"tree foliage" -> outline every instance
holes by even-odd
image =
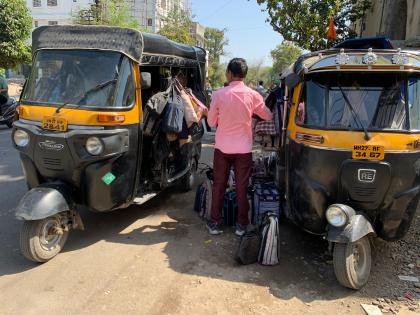
[[[221,64],[218,62],[211,62],[213,63],[209,63],[208,70],[208,80],[211,86],[211,87],[215,88],[223,86],[224,82],[226,81],[225,76],[225,66]]]
[[[272,72],[274,75],[278,75],[281,73],[301,55],[302,53],[301,49],[292,43],[293,42],[285,41],[270,52],[273,60],[273,67]]]
[[[268,84],[271,82],[271,67],[265,66],[263,64],[263,60],[259,60],[258,62],[252,63],[248,66],[248,72],[245,81],[246,84],[251,87],[256,87],[259,81],[262,80],[266,86]]]
[[[225,37],[226,29],[209,28],[210,27],[205,29],[205,47],[209,53],[209,62],[211,63],[215,62],[220,63],[220,56],[225,55],[225,46],[227,46],[229,42]]]
[[[168,16],[162,20],[165,25],[160,29],[159,34],[165,36],[170,39],[180,43],[191,45],[195,44],[194,38],[191,36],[190,31],[193,22],[190,15],[178,6],[174,6],[172,10],[168,12]]]
[[[113,26],[136,29],[142,31],[148,31],[140,25],[136,18],[131,15],[131,11],[128,3],[124,0],[101,0],[96,4],[87,9],[79,11],[76,15],[74,19],[75,24],[88,25],[102,25]]]
[[[0,0],[0,68],[12,68],[18,64],[23,63],[29,63],[31,58],[30,48],[27,44],[26,41],[29,37],[32,25],[32,20],[28,9],[24,0]]]
[[[355,37],[356,33],[351,28],[350,23],[355,21],[364,16],[366,12],[371,6],[371,0],[256,0],[259,5],[265,5],[269,16],[268,20],[275,31],[279,32],[285,40],[294,42],[302,48],[314,51],[330,47],[337,42],[348,38]],[[329,16],[333,16],[338,38],[334,41],[327,41],[326,34],[328,27]]]

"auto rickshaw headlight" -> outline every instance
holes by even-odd
[[[341,205],[334,204],[329,207],[326,212],[326,218],[329,224],[330,224],[335,227],[342,227],[347,224],[349,219],[349,215],[344,207],[339,206]]]
[[[22,130],[18,129],[20,130],[16,130],[13,135],[13,140],[15,144],[19,147],[25,147],[28,145],[29,141],[29,135],[26,131]]]
[[[86,142],[86,149],[90,155],[100,155],[104,150],[104,146],[101,140],[97,137],[89,137]]]

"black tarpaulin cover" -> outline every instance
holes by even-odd
[[[119,51],[127,55],[136,61],[141,62],[142,54],[175,56],[205,62],[205,53],[202,49],[174,42],[162,36],[156,34],[142,33],[136,30],[125,28],[102,26],[92,26],[72,25],[70,26],[44,26],[36,28],[33,32],[32,37],[32,50],[35,52],[40,49],[101,49],[106,50]]]

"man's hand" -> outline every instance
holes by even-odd
[[[207,117],[208,115],[209,110],[208,109],[206,106],[204,109],[203,107],[203,115]]]

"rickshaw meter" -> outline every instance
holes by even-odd
[[[99,138],[95,137],[89,137],[86,142],[86,149],[90,155],[100,155],[104,150],[104,146],[102,142]]]
[[[27,132],[23,130],[16,130],[13,136],[14,143],[19,147],[25,147],[28,145],[29,141],[29,136]]]
[[[328,222],[328,223],[335,227],[342,227],[348,223],[350,217],[354,212],[354,210],[344,205],[334,204],[329,207],[326,212],[326,218]]]

